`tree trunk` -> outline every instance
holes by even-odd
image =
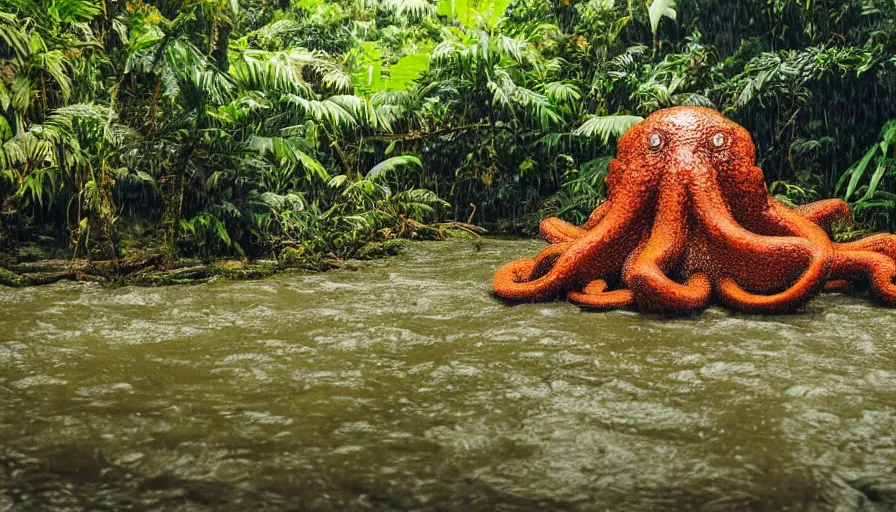
[[[174,162],[172,172],[163,178],[162,190],[165,207],[161,224],[163,240],[163,252],[169,266],[174,262],[176,254],[176,243],[182,211],[185,182],[188,162],[194,151],[195,146],[198,141],[196,137],[190,137],[179,152]]]
[[[10,237],[5,226],[5,219],[0,218],[0,268],[7,266],[13,262],[14,258],[13,253],[12,255],[13,250]]]
[[[211,56],[218,69],[226,75],[229,71],[229,62],[228,57],[229,41],[233,26],[228,22],[224,22],[218,29],[217,38],[211,51]]]
[[[90,238],[87,250],[87,256],[88,260],[107,260],[117,258],[117,238],[115,235],[111,211],[91,213],[88,217]]]
[[[15,263],[17,255],[17,241],[12,228],[13,224],[13,217],[15,210],[15,201],[13,196],[8,196],[0,206],[0,267]]]

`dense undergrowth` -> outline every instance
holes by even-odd
[[[752,132],[772,193],[794,203],[838,195],[854,203],[862,229],[892,229],[896,223],[896,8],[895,0],[770,1],[456,0],[158,0],[0,0],[0,266],[51,255],[72,260],[66,275],[84,275],[90,261],[128,260],[136,267],[169,265],[178,258],[275,258],[280,266],[323,266],[370,251],[370,243],[403,238],[438,238],[479,225],[501,232],[530,232],[544,214],[581,222],[604,194],[603,178],[618,135],[651,111],[674,105],[703,105],[719,109]]]

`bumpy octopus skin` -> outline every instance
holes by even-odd
[[[848,204],[836,198],[791,208],[769,196],[762,171],[755,166],[755,148],[748,131],[709,108],[677,107],[657,111],[622,135],[607,176],[608,199],[595,209],[585,224],[578,227],[555,217],[542,220],[540,232],[549,245],[533,259],[522,259],[504,265],[493,278],[495,295],[512,301],[540,301],[564,296],[583,307],[603,309],[636,308],[646,311],[681,314],[699,310],[714,301],[734,310],[752,313],[784,313],[798,308],[819,291],[845,291],[866,283],[875,297],[888,306],[896,306],[896,235],[877,234],[850,243],[833,243],[829,235],[832,224],[852,219]]]

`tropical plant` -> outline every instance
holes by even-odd
[[[896,119],[886,122],[881,131],[880,140],[871,146],[861,159],[843,173],[837,187],[838,191],[845,185],[843,196],[846,201],[854,200],[854,209],[855,213],[877,219],[877,224],[886,229],[891,217],[891,213],[896,207],[896,193],[887,190],[896,190],[892,181],[896,173]]]
[[[598,0],[335,0],[181,0],[90,3],[85,0],[0,0],[0,252],[5,265],[21,245],[90,258],[113,258],[139,253],[160,253],[169,264],[182,255],[206,259],[276,257],[283,263],[327,267],[340,259],[366,254],[368,243],[403,237],[440,237],[440,221],[476,222],[503,232],[534,232],[541,217],[552,214],[580,223],[605,196],[604,177],[617,140],[631,126],[658,109],[682,104],[717,108],[751,131],[772,195],[793,204],[838,195],[853,203],[863,228],[896,228],[894,167],[896,71],[896,6],[890,0],[838,0],[834,2],[669,0],[630,1]]]

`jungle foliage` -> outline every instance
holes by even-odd
[[[673,0],[156,0],[0,0],[0,250],[9,261],[32,245],[61,248],[68,257],[107,260],[138,252],[209,259],[276,257],[285,264],[316,265],[357,255],[371,242],[403,237],[441,237],[446,230],[476,224],[506,232],[531,231],[541,217],[551,213],[579,223],[604,195],[603,178],[618,135],[653,110],[675,105],[707,105],[720,110],[752,132],[772,192],[793,203],[837,195],[851,201],[868,228],[894,228],[896,217],[896,0],[735,1]]]

